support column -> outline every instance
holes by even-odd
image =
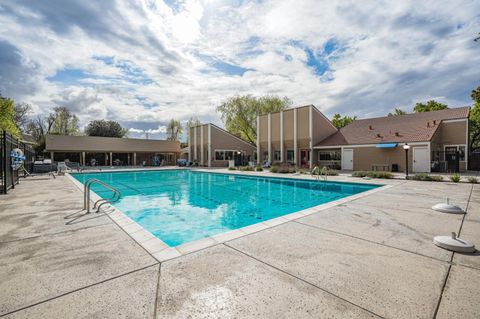
[[[54,152],[52,152],[54,151],[50,152],[50,156],[52,163],[54,160]]]
[[[109,153],[110,159],[110,166],[113,166],[113,153],[111,152]]]
[[[297,149],[297,134],[298,136],[297,127],[297,108],[294,108],[294,163],[296,166],[298,162]]]
[[[106,152],[104,153],[105,157],[104,165],[107,166],[108,166],[109,160],[108,162],[109,157],[109,153]]]
[[[136,154],[137,155],[134,151],[133,156],[133,165],[136,166],[137,162],[136,156],[137,158]]]
[[[85,166],[86,165],[85,160],[86,162],[86,156],[85,152],[82,152],[82,164],[80,165]]]
[[[261,116],[257,115],[257,165],[262,163],[263,160],[261,156],[260,141],[260,117]]]
[[[309,166],[311,170],[313,167],[313,107],[314,106],[310,105],[309,110],[309,145],[310,151]]]
[[[188,161],[191,162],[192,160],[191,161],[192,155],[192,150],[191,137],[192,129],[190,126],[188,129],[188,136],[187,134],[188,142],[187,140],[188,144]]]
[[[200,150],[200,165],[202,166],[206,165],[204,163],[204,131],[203,126],[200,126],[201,131],[200,132],[200,145],[201,149]]]
[[[280,160],[282,163],[285,162],[284,153],[284,139],[283,134],[284,128],[283,130],[284,124],[284,114],[282,110],[280,113]]]
[[[272,153],[271,136],[271,113],[269,113],[268,116],[268,161],[272,163],[273,163],[272,157]]]
[[[195,161],[199,160],[197,158],[197,127],[195,127],[194,130],[194,159]]]
[[[208,167],[211,167],[212,152],[211,147],[211,125],[209,122],[208,127],[208,149],[207,153],[208,159]]]

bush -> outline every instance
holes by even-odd
[[[264,169],[260,166],[258,166],[254,169],[258,172],[264,171],[262,170]]]
[[[236,170],[236,168],[234,167],[228,167],[228,170]]]
[[[411,179],[421,181],[434,181],[438,182],[443,181],[443,176],[431,176],[425,173],[418,173],[414,175],[415,176],[408,178]]]
[[[477,177],[468,177],[468,182],[473,184],[477,184],[478,182],[478,181]]]
[[[320,175],[334,176],[338,176],[339,174],[337,170],[330,169],[326,169],[322,171],[322,169],[318,170],[316,170],[314,175]]]
[[[452,182],[456,183],[460,182],[461,178],[459,174],[455,174],[451,176],[450,179]]]
[[[356,171],[352,173],[353,178],[354,177],[365,177],[376,178],[387,179],[391,179],[394,177],[392,173],[391,172],[381,171]]]
[[[251,166],[242,166],[238,168],[240,169],[238,170],[243,171],[254,171],[254,168]]]
[[[270,172],[275,173],[294,173],[296,172],[296,168],[294,166],[286,165],[275,165],[270,168]]]

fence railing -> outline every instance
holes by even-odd
[[[20,149],[24,153],[25,159],[23,166],[27,172],[31,173],[33,168],[33,164],[35,153],[31,146],[20,141],[5,131],[0,131],[0,193],[6,194],[9,190],[14,188],[19,182],[19,177],[21,176],[25,177],[26,174],[24,170],[20,170],[12,168],[12,160],[10,155],[13,149]]]

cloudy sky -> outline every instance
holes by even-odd
[[[35,114],[46,114],[56,105],[67,106],[79,116],[82,126],[92,119],[112,119],[131,129],[134,138],[146,131],[153,137],[162,138],[165,124],[172,117],[185,121],[192,115],[204,122],[222,123],[214,108],[226,98],[238,94],[290,96],[295,105],[314,104],[328,116],[338,113],[363,117],[384,115],[397,106],[410,110],[415,102],[435,99],[451,106],[471,105],[469,92],[480,83],[480,42],[472,41],[480,31],[480,1],[358,1],[282,0],[262,1],[222,0],[186,1],[166,0],[108,0],[96,1],[74,0],[0,0],[0,94],[33,105]]]

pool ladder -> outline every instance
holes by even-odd
[[[319,166],[315,166],[312,170],[311,174],[317,181],[321,179],[319,178],[323,178],[324,181],[327,181],[327,172],[328,168],[324,166],[321,170]]]
[[[96,213],[98,213],[101,207],[105,204],[117,202],[121,196],[120,192],[115,188],[108,184],[104,182],[94,178],[87,180],[84,186],[84,209],[88,215],[90,212],[90,190],[92,185],[96,183],[100,184],[112,191],[112,195],[110,198],[97,200],[94,204],[93,209],[96,209]]]

